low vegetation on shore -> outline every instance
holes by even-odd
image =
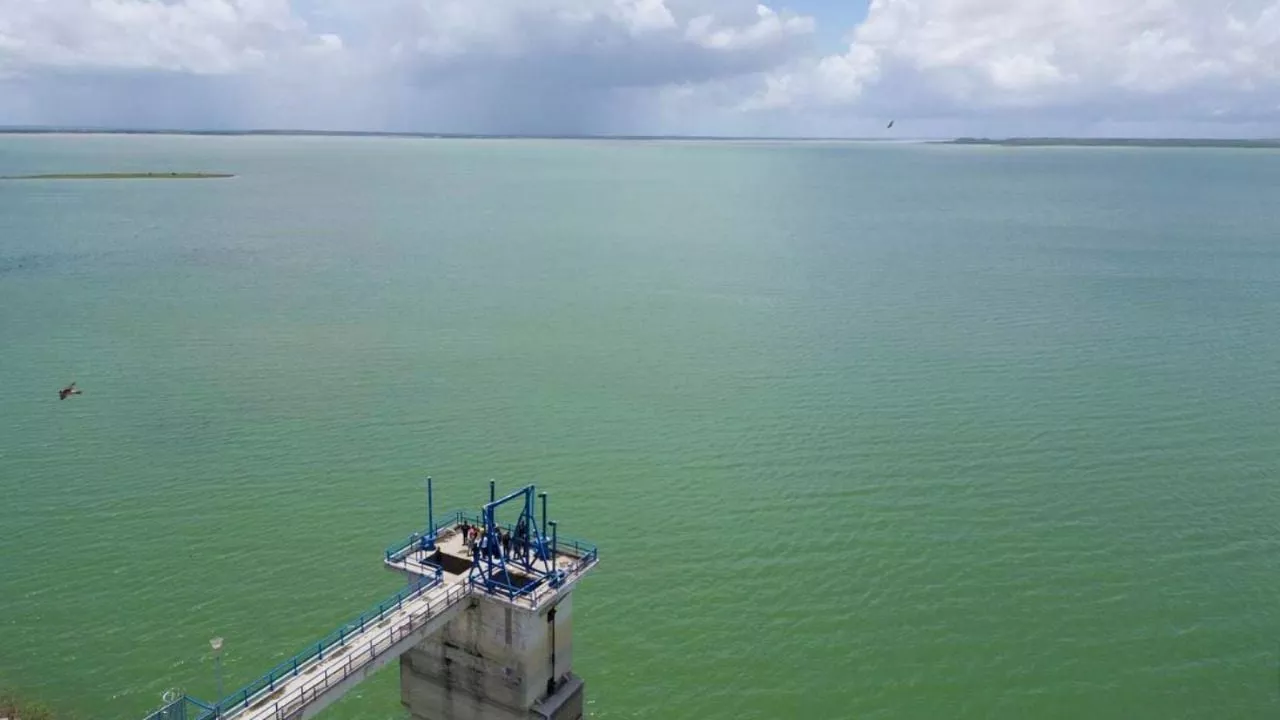
[[[97,180],[120,179],[210,179],[235,177],[231,174],[200,172],[136,172],[134,173],[67,173],[9,176],[0,176],[3,180]]]
[[[0,691],[0,719],[15,720],[55,720],[56,717],[52,710],[45,706],[34,702],[25,701],[10,693]]]
[[[966,145],[985,145],[1009,147],[1157,147],[1210,148],[1244,148],[1275,149],[1280,148],[1280,139],[1178,139],[1156,138],[1046,138],[1011,138],[1001,139],[979,138],[961,138],[945,142],[949,144]]]

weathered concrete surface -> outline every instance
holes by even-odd
[[[516,600],[490,594],[477,587],[471,588],[470,601],[448,624],[401,655],[400,662],[402,703],[416,720],[579,720],[583,715],[584,682],[572,674],[572,592],[578,581],[596,564],[594,553],[575,545],[558,547],[554,563],[565,575],[558,588],[546,583]],[[414,577],[426,561],[443,566],[445,584],[464,583],[472,560],[456,527],[442,528],[435,539],[438,550],[415,550],[387,558],[387,568]]]
[[[538,703],[533,709],[535,718],[539,720],[581,720],[584,716],[584,681],[571,673],[563,677],[559,687],[554,694]]]
[[[440,631],[401,655],[401,699],[415,720],[520,720],[549,717],[533,710],[548,694],[549,679],[558,689],[566,684],[572,664],[572,598],[566,594],[556,604],[533,610],[486,596],[474,596],[471,606],[462,610]],[[581,715],[581,687],[577,691],[578,714],[574,716],[571,702],[553,716],[558,720],[574,720]],[[552,666],[552,641],[554,632],[555,660]]]

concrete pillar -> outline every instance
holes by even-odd
[[[402,703],[415,720],[579,720],[584,717],[583,682],[570,672],[572,656],[572,593],[568,593],[535,609],[479,593],[447,626],[400,657]],[[554,667],[552,659],[554,636]]]

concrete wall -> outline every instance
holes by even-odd
[[[581,720],[584,716],[584,684],[582,680],[573,674],[563,677],[560,686],[552,696],[541,701],[534,709],[534,716],[540,720]]]
[[[552,633],[547,610],[537,613],[480,596],[440,631],[400,656],[402,702],[416,720],[527,720],[534,705],[547,695],[547,680],[554,675],[550,657]],[[554,630],[556,654],[554,674],[558,683],[572,668],[572,597],[570,593],[555,606]]]

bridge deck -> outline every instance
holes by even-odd
[[[466,582],[454,582],[430,587],[405,600],[402,606],[387,612],[379,622],[372,624],[362,632],[351,635],[343,645],[299,668],[296,676],[280,679],[275,686],[230,707],[223,707],[217,715],[207,715],[228,720],[293,720],[312,716],[345,692],[347,688],[396,658],[410,646],[419,642],[447,620],[470,594]]]

